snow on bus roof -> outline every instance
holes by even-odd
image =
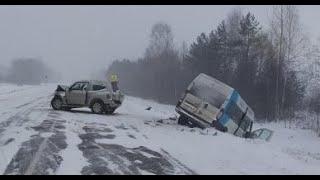
[[[201,78],[205,78],[207,80],[211,80],[209,81],[214,82],[229,89],[235,89],[225,83],[222,82],[215,78],[213,78],[213,77],[203,73],[200,73],[196,79],[201,81]]]

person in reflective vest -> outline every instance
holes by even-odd
[[[115,92],[119,90],[118,85],[118,79],[117,75],[111,75],[111,84],[113,92]]]

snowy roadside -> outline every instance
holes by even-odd
[[[270,142],[244,139],[220,132],[215,137],[215,129],[208,130],[192,129],[180,126],[175,123],[168,120],[169,124],[162,123],[158,123],[156,119],[166,119],[175,115],[174,106],[160,105],[151,101],[147,101],[140,103],[141,99],[132,98],[126,103],[138,104],[148,104],[153,107],[151,111],[145,113],[151,115],[147,119],[152,122],[150,126],[143,126],[144,132],[152,141],[160,146],[189,167],[200,174],[320,174],[320,146],[319,139],[314,132],[308,130],[283,128],[281,125],[275,123],[271,124],[263,124],[255,123],[254,129],[265,127],[275,131],[274,135]],[[124,111],[128,108],[122,107],[126,109],[120,109]],[[136,111],[136,116],[140,114]],[[153,114],[158,117],[152,117]]]
[[[15,174],[23,174],[27,173],[34,174],[320,174],[320,140],[313,131],[297,129],[287,129],[278,124],[255,124],[254,129],[265,127],[275,131],[274,135],[270,142],[255,140],[249,140],[218,132],[214,129],[202,130],[196,128],[192,129],[177,125],[176,121],[169,119],[175,116],[174,106],[160,104],[153,101],[132,97],[126,97],[123,105],[112,115],[94,115],[87,109],[76,109],[70,112],[60,111],[55,112],[49,107],[50,97],[55,87],[51,85],[16,87],[12,85],[6,89],[7,94],[0,94],[0,99],[4,99],[0,104],[0,157],[0,173]],[[152,107],[149,111],[144,109]]]

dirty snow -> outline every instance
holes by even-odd
[[[265,127],[275,131],[273,137],[270,142],[244,139],[210,129],[204,130],[179,126],[171,118],[177,115],[174,110],[174,106],[160,104],[153,101],[132,97],[126,97],[123,105],[112,115],[97,115],[91,114],[90,110],[85,108],[75,109],[70,112],[52,110],[49,105],[51,97],[56,85],[52,84],[37,86],[18,86],[7,84],[0,84],[0,174],[7,174],[320,174],[320,139],[313,131],[297,129],[288,129],[279,124],[255,124],[254,129]],[[149,111],[144,109],[152,107]]]

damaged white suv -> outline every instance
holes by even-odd
[[[122,103],[124,99],[124,95],[122,94],[120,90],[113,91],[111,87],[104,81],[99,81],[91,80],[89,81],[79,81],[75,83],[69,87],[68,86],[58,85],[53,98],[51,102],[51,105],[54,110],[70,110],[73,108],[89,107],[93,113],[100,114],[106,113],[107,114],[112,114]]]

